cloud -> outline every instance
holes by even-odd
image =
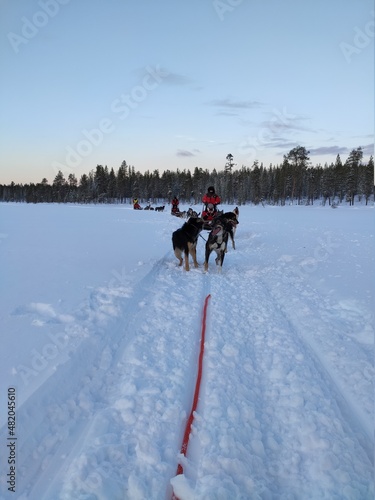
[[[315,148],[311,148],[310,150],[310,154],[313,155],[331,155],[344,154],[348,154],[350,151],[350,149],[346,147],[342,147],[334,145],[332,146],[327,146]]]
[[[373,155],[374,157],[374,143],[371,143],[364,146],[361,146],[364,154],[367,155]]]
[[[262,107],[263,103],[257,101],[241,100],[233,100],[228,98],[226,99],[216,99],[208,102],[207,104],[211,106],[224,108],[235,109],[252,109]]]
[[[317,132],[316,131],[304,125],[303,122],[309,119],[308,117],[300,116],[290,114],[286,113],[282,113],[271,115],[270,119],[260,123],[260,127],[266,130],[268,129],[275,133],[278,132],[283,132],[285,133],[295,131],[303,131],[313,133]]]
[[[193,83],[192,79],[184,75],[168,71],[169,72],[165,71],[169,74],[163,78],[163,82],[170,85],[176,86],[180,86],[189,85]]]
[[[374,143],[369,143],[371,144],[357,146],[357,147],[343,147],[336,146],[322,147],[309,150],[312,155],[325,155],[350,154],[352,150],[357,148],[361,147],[364,155],[374,155]]]
[[[214,114],[217,116],[239,116],[239,114],[235,112],[225,111],[221,111]]]
[[[192,152],[187,150],[183,150],[179,149],[176,154],[177,156],[182,157],[192,157],[196,156],[196,154]],[[196,149],[192,151],[199,152]]]
[[[194,81],[188,76],[171,71],[167,68],[157,66],[158,73],[159,73],[163,83],[168,85],[175,86],[180,86],[193,85]],[[139,79],[144,78],[148,73],[145,68],[141,68],[135,71],[137,75]],[[199,90],[201,87],[195,87]]]

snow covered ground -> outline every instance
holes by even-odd
[[[264,207],[241,206],[235,251],[229,246],[221,276],[211,256],[209,272],[194,268],[188,273],[178,266],[171,245],[171,233],[184,222],[166,212],[136,211],[124,205],[100,206],[0,204],[1,297],[0,408],[0,497],[26,500],[171,499],[173,483],[176,496],[183,499],[374,499],[374,390],[374,207]],[[191,407],[197,370],[203,303],[210,293],[201,394],[186,457],[179,456],[186,420]],[[16,429],[12,438],[8,426],[8,388],[16,390]],[[11,460],[15,460],[15,494],[8,491]],[[198,240],[198,261],[203,264],[204,240]],[[184,475],[175,477],[179,459],[183,463]]]

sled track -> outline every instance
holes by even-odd
[[[125,488],[132,488],[140,476],[149,487],[156,472],[160,476],[154,495],[161,497],[168,491],[170,478],[174,475],[177,457],[187,416],[190,409],[196,373],[196,357],[199,346],[202,301],[208,289],[209,284],[201,268],[187,273],[176,265],[171,252],[155,263],[151,270],[134,288],[130,297],[120,301],[120,309],[118,317],[107,325],[98,336],[95,352],[99,354],[93,362],[85,363],[81,379],[77,386],[84,386],[84,394],[100,394],[93,407],[77,415],[76,422],[80,429],[80,440],[67,428],[64,443],[57,443],[49,449],[50,463],[38,471],[39,482],[29,492],[46,499],[60,494],[60,498],[83,497],[89,494],[105,495],[110,490],[114,498],[123,498]],[[64,484],[51,484],[46,492],[47,479],[56,468],[65,471],[67,480]],[[62,465],[59,457],[72,446],[76,446]],[[116,456],[116,466],[106,467],[106,456]],[[73,398],[78,406],[79,392]],[[158,455],[161,448],[165,450],[165,456]],[[45,423],[42,417],[39,421],[42,427]],[[102,435],[109,437],[102,442]],[[30,476],[36,477],[36,469]]]
[[[368,417],[355,401],[355,398],[348,398],[348,387],[344,387],[344,382],[338,377],[335,371],[314,339],[314,332],[325,331],[331,326],[325,323],[318,317],[310,318],[304,322],[299,320],[299,316],[295,311],[301,311],[308,303],[308,299],[301,301],[298,297],[288,298],[289,307],[285,300],[285,295],[278,295],[278,288],[264,284],[268,289],[270,297],[277,303],[280,311],[289,323],[292,330],[303,346],[303,350],[308,352],[322,378],[329,389],[341,412],[348,429],[356,438],[366,453],[370,462],[374,465],[374,457],[373,453],[374,445],[374,439],[371,421]],[[312,333],[307,334],[308,331]]]
[[[209,277],[211,300],[202,401],[199,407],[188,471],[199,494],[196,498],[207,498],[215,488],[215,484],[232,484],[232,467],[236,468],[236,476],[243,469],[242,483],[227,488],[233,498],[247,498],[261,491],[270,495],[291,494],[304,498],[321,498],[326,492],[323,485],[316,484],[308,462],[302,458],[309,449],[318,463],[337,459],[330,458],[329,443],[333,440],[335,450],[344,470],[350,470],[351,460],[347,450],[348,442],[354,456],[361,456],[365,465],[360,482],[366,485],[371,477],[370,456],[371,443],[367,445],[365,431],[359,424],[355,413],[300,330],[299,325],[293,323],[281,304],[261,277],[261,273],[250,270],[246,278],[233,267],[228,266],[220,277],[212,273]],[[229,309],[233,312],[229,318],[223,313]],[[327,485],[332,471],[327,468]],[[311,473],[311,482],[303,481]],[[222,407],[227,408],[227,415],[222,413]],[[216,456],[222,457],[218,463]]]
[[[167,254],[153,265],[152,269],[134,286],[128,282],[117,283],[112,287],[102,287],[92,292],[87,302],[81,305],[76,314],[75,336],[68,331],[69,343],[65,350],[69,352],[69,359],[58,366],[53,374],[17,409],[18,427],[28,431],[23,433],[19,443],[19,452],[17,488],[30,498],[51,498],[61,489],[62,485],[53,483],[53,479],[57,471],[67,471],[71,460],[77,455],[95,426],[95,422],[102,419],[114,386],[120,377],[123,366],[118,367],[137,334],[147,305],[151,303],[157,289],[157,283],[169,265],[171,257]],[[86,485],[93,486],[94,478],[86,478]],[[6,433],[3,427],[1,435]],[[35,424],[31,428],[29,422]],[[78,480],[84,485],[85,481]]]
[[[18,410],[19,421],[26,430],[28,419],[36,424],[21,441],[18,487],[27,498],[66,499],[109,494],[119,499],[133,492],[146,495],[151,486],[156,498],[163,498],[172,492],[168,481],[175,475],[177,457],[193,395],[199,346],[202,305],[205,297],[211,293],[201,394],[184,470],[198,499],[208,498],[219,484],[225,485],[225,494],[233,498],[250,498],[260,494],[271,498],[282,492],[302,498],[321,498],[324,491],[316,485],[313,476],[305,483],[311,464],[304,461],[304,451],[313,449],[318,463],[325,460],[327,443],[333,440],[343,473],[350,469],[347,447],[359,456],[366,455],[358,480],[364,484],[371,475],[371,440],[367,440],[366,426],[351,401],[346,399],[329,364],[304,332],[305,325],[292,315],[282,291],[270,286],[265,269],[239,271],[237,264],[246,256],[240,249],[227,256],[221,276],[213,264],[205,275],[201,267],[187,273],[176,265],[172,252],[167,252],[138,283],[119,283],[117,289],[94,290],[87,305],[77,313],[77,322],[87,334],[71,348],[70,359],[40,386]],[[291,297],[287,300],[302,307],[295,292]],[[51,481],[56,476],[66,478],[63,484]],[[315,328],[327,327],[316,318]],[[238,484],[232,481],[234,469]],[[332,473],[327,466],[327,478]]]

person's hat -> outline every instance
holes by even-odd
[[[208,187],[208,192],[211,193],[215,193],[215,190],[213,186],[209,186],[211,187]]]
[[[211,204],[208,204],[207,209],[208,207],[208,211],[210,211],[214,210],[214,208],[213,204],[209,203]]]

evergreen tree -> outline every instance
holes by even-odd
[[[84,173],[81,177],[78,190],[78,198],[81,203],[86,203],[90,201],[91,200],[90,189],[89,179],[87,175]]]
[[[354,197],[357,192],[358,184],[358,175],[359,169],[363,156],[363,152],[361,146],[356,149],[352,150],[345,164],[346,166],[346,191],[347,201],[349,201],[350,205],[354,205]]]
[[[228,154],[226,157],[227,163],[226,161],[225,168],[225,172],[228,173],[228,172],[231,173],[235,165],[233,160],[233,156],[232,154]]]
[[[305,147],[298,146],[290,150],[288,154],[284,156],[291,168],[291,176],[292,180],[291,195],[292,202],[296,197],[299,204],[301,201],[302,195],[303,181],[304,175],[308,165],[309,157],[309,151],[307,151]]]
[[[334,195],[335,191],[335,184],[334,165],[332,164],[328,167],[326,164],[322,174],[321,189],[322,194],[323,198],[323,202],[325,205],[327,198],[330,206],[331,204],[331,199]]]
[[[346,169],[342,162],[339,154],[338,153],[334,167],[334,180],[335,180],[333,197],[338,196],[340,204],[342,202],[345,196],[346,182]]]
[[[108,178],[107,191],[109,202],[112,203],[116,200],[117,196],[117,187],[116,176],[113,168],[111,168],[110,173],[109,171]]]
[[[366,204],[367,206],[370,196],[374,194],[374,165],[373,156],[371,156],[365,168],[365,173],[363,191],[364,197],[365,195]]]
[[[59,170],[53,182],[53,197],[54,201],[61,202],[65,201],[65,196],[67,183],[61,170]]]
[[[197,166],[192,173],[188,170],[165,171],[160,175],[158,170],[148,171],[143,174],[135,170],[134,166],[128,166],[124,160],[116,174],[113,168],[109,171],[107,166],[97,165],[96,169],[81,177],[79,185],[74,174],[69,174],[67,182],[61,170],[57,174],[51,186],[45,178],[39,183],[0,185],[0,201],[41,203],[42,202],[117,202],[124,203],[133,196],[137,196],[140,200],[170,200],[175,194],[185,203],[199,203],[208,186],[213,185],[220,196],[223,204],[237,204],[265,202],[284,205],[287,200],[311,203],[322,197],[323,203],[334,201],[336,196],[341,203],[346,197],[351,206],[357,198],[365,197],[366,205],[374,194],[374,165],[372,156],[366,165],[362,163],[363,153],[361,148],[353,149],[344,165],[338,154],[335,163],[314,166],[308,165],[308,152],[299,146],[293,149],[285,156],[282,164],[266,168],[256,160],[251,168],[243,165],[240,170],[233,171],[233,155],[227,155],[228,167],[218,171],[214,168],[212,173]]]
[[[127,181],[128,167],[125,160],[124,160],[119,168],[117,175],[117,197],[120,201],[120,203],[125,203],[126,201],[127,189]]]

